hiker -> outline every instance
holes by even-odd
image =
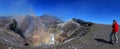
[[[112,31],[110,35],[110,43],[115,44],[118,43],[117,31],[118,32],[119,27],[118,24],[116,20],[113,20]],[[112,37],[114,37],[114,40],[113,39]],[[113,41],[115,41],[113,42]],[[114,36],[113,36],[114,35]]]
[[[15,31],[17,26],[17,23],[15,19],[13,19],[12,23],[9,24],[7,29],[10,30]]]

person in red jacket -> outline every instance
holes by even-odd
[[[113,20],[112,31],[110,35],[110,43],[116,44],[117,42],[118,44],[118,39],[117,35],[119,28],[119,26],[116,20]],[[114,37],[114,41],[113,38],[111,37]],[[115,36],[113,36],[113,35],[114,35]]]

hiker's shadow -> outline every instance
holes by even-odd
[[[103,39],[97,38],[95,38],[96,41],[105,43],[112,44],[110,42]]]

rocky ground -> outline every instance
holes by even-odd
[[[37,47],[29,46],[23,46],[15,44],[17,45],[14,44],[13,46],[13,43],[9,42],[2,38],[0,38],[0,49],[13,49],[11,48],[16,49],[119,49],[120,48],[119,45],[120,47],[120,42],[117,44],[113,44],[115,45],[108,43],[109,39],[109,37],[112,27],[111,29],[111,25],[98,24],[94,24],[93,27],[92,25],[90,29],[92,29],[85,35],[81,37],[77,37],[74,39],[66,43],[56,45],[52,45],[48,46],[49,45],[45,46],[46,45],[42,46],[35,46]],[[0,33],[0,37],[3,37],[4,35],[4,33],[3,35],[1,31]],[[118,32],[118,37],[120,37],[119,34],[120,36],[120,32]],[[9,38],[7,39],[10,39],[8,35],[5,36]],[[11,40],[15,40],[13,39],[11,38]]]

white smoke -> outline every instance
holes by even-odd
[[[25,34],[26,38],[28,38],[32,36],[32,33],[34,29],[34,22],[32,17],[29,18],[31,18],[30,21],[29,25],[27,29],[24,34]]]

